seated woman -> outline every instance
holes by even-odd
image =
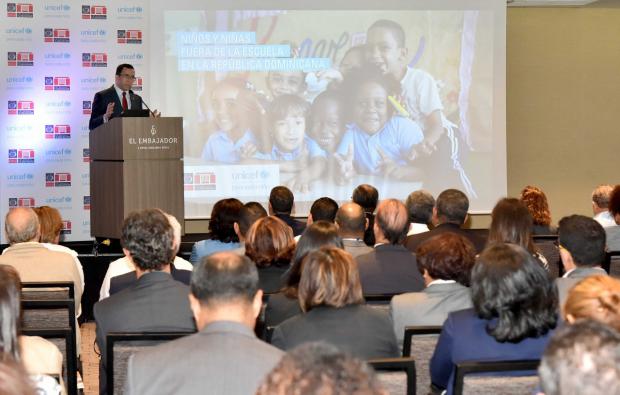
[[[213,207],[208,227],[209,231],[208,238],[205,240],[199,241],[194,244],[190,257],[190,261],[194,266],[200,261],[202,257],[208,256],[216,252],[236,249],[240,247],[239,239],[234,230],[233,224],[238,221],[240,211],[243,206],[242,202],[234,198],[219,200]]]
[[[490,360],[517,360],[540,359],[545,348],[557,323],[557,292],[555,286],[539,263],[522,247],[511,244],[495,244],[484,250],[479,257],[472,271],[471,285],[473,308],[450,313],[444,324],[433,356],[430,362],[431,383],[440,388],[447,388],[448,395],[452,394],[455,368],[456,364],[463,361]]]
[[[620,332],[620,281],[609,276],[603,275],[595,275],[587,277],[579,282],[570,290],[567,298],[562,310],[562,314],[565,320],[571,324],[581,319],[590,319],[602,322]]]
[[[520,200],[528,209],[533,219],[532,232],[535,235],[552,235],[557,234],[557,228],[551,225],[551,214],[547,198],[544,192],[538,187],[528,185],[521,191]]]
[[[446,232],[425,241],[417,248],[416,253],[418,267],[424,278],[426,288],[421,292],[412,292],[394,296],[391,301],[390,310],[397,339],[402,345],[404,333],[404,327],[408,325],[429,326],[441,326],[447,317],[448,313],[472,307],[471,294],[469,289],[470,273],[475,261],[476,252],[472,243],[464,237],[455,233]]]
[[[250,228],[247,233],[245,241],[245,255],[251,259],[257,266],[259,277],[259,287],[266,294],[274,293],[280,290],[284,282],[283,277],[288,270],[295,250],[295,243],[291,227],[275,216],[259,218]]]
[[[364,359],[399,356],[399,351],[389,318],[386,313],[365,305],[356,264],[350,254],[340,248],[332,247],[324,247],[307,255],[303,260],[301,277],[298,292],[299,302],[304,313],[286,320],[273,331],[272,344],[282,349],[288,350],[302,343],[314,341],[324,341],[332,344],[356,357]]]
[[[288,273],[285,285],[279,293],[270,296],[265,313],[265,322],[266,326],[274,326],[289,318],[302,312],[299,304],[298,295],[298,288],[301,275],[301,264],[303,259],[309,253],[317,250],[324,246],[332,246],[340,248],[344,248],[343,243],[338,233],[336,225],[327,221],[318,221],[311,224],[304,232],[298,242],[296,248],[292,261],[291,267]]]

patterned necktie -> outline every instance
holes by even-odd
[[[126,96],[126,92],[123,91],[122,96],[122,103],[123,111],[127,111],[128,107],[128,104]]]

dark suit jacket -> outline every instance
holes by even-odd
[[[537,338],[526,338],[517,343],[506,342],[500,343],[487,333],[486,326],[490,322],[479,318],[473,309],[466,309],[449,314],[444,324],[433,356],[430,362],[430,370],[432,383],[442,388],[448,388],[448,395],[452,395],[455,363],[470,360],[515,360],[540,359],[554,331],[549,331],[544,335]]]
[[[259,283],[259,288],[263,290],[264,293],[275,293],[279,291],[283,287],[286,278],[286,274],[291,266],[277,266],[273,265],[266,267],[258,267]]]
[[[116,276],[111,278],[110,283],[109,294],[112,295],[117,293],[122,290],[127,288],[134,284],[137,280],[136,271],[130,272],[122,275]],[[176,269],[172,264],[170,273],[175,280],[189,286],[192,272],[187,270]]]
[[[305,229],[306,225],[306,223],[297,220],[287,214],[274,214],[275,216],[283,221],[292,228],[294,236],[297,236],[302,234]]]
[[[313,308],[309,312],[295,316],[285,321],[274,330],[272,344],[279,348],[287,350],[305,342],[322,341],[330,343],[359,358],[364,359],[386,357],[399,357],[399,351],[389,317],[386,312],[363,305],[350,305],[340,308],[322,306]]]
[[[265,326],[274,326],[278,325],[287,319],[302,313],[301,307],[297,298],[292,299],[287,297],[281,292],[269,296],[265,312]]]
[[[357,257],[358,268],[363,291],[364,295],[379,294],[398,294],[406,292],[414,292],[421,291],[425,288],[423,278],[419,271],[415,256],[402,245],[398,245],[382,244],[377,246],[372,252]]]
[[[108,103],[114,102],[115,104],[112,117],[117,117],[121,115],[122,111],[122,104],[113,85],[110,87],[95,94],[92,104],[92,109],[89,124],[89,129],[92,130],[103,124],[103,116],[106,112]],[[130,109],[142,109],[142,101],[141,97],[130,90],[128,99],[130,102]]]
[[[96,341],[101,352],[100,371],[100,394],[106,394],[106,377],[105,373],[106,357],[106,350],[105,337],[108,333],[116,331],[196,331],[193,315],[190,309],[188,297],[189,289],[186,285],[174,280],[169,273],[161,272],[151,272],[143,275],[130,287],[95,304],[94,309],[94,315],[96,322]]]
[[[484,249],[486,243],[486,239],[480,235],[467,229],[462,229],[459,225],[452,223],[443,223],[434,228],[430,231],[408,236],[405,242],[405,247],[409,250],[415,253],[418,246],[423,242],[437,235],[447,232],[455,233],[463,236],[472,242],[478,254]]]
[[[365,213],[366,217],[368,220],[368,226],[365,231],[364,234],[364,242],[365,242],[367,246],[374,247],[375,243],[374,226],[375,218],[374,214],[370,213]]]

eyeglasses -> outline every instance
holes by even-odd
[[[136,80],[136,77],[131,75],[125,74],[120,74],[120,76],[131,80]]]
[[[560,244],[559,240],[555,240],[553,243],[558,250],[559,250],[563,249],[566,250],[566,248]]]

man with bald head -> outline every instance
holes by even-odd
[[[366,216],[364,209],[359,205],[355,203],[345,203],[338,209],[335,220],[338,227],[338,232],[343,242],[344,249],[354,257],[372,252],[373,248],[368,246],[364,241],[364,234],[369,222]]]
[[[418,268],[415,256],[403,246],[409,227],[409,217],[406,207],[401,201],[394,199],[388,199],[381,202],[378,206],[373,229],[376,243],[373,251],[357,258],[362,288],[365,295],[384,294],[398,294],[406,292],[416,292],[424,289],[424,281]]]
[[[0,264],[13,266],[19,273],[21,281],[28,282],[70,281],[74,283],[76,313],[79,309],[83,290],[80,274],[72,256],[66,252],[52,251],[39,242],[40,234],[40,225],[36,213],[30,208],[18,207],[9,211],[5,218],[5,232],[10,245],[0,257]]]

